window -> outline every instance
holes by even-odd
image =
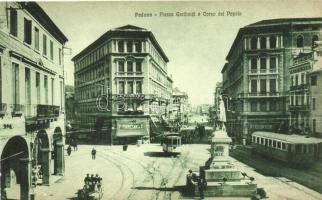
[[[12,74],[13,80],[12,78],[13,84],[12,82],[13,100],[13,104],[19,104],[20,91],[19,82],[19,65],[15,63],[12,63]]]
[[[127,52],[133,52],[133,43],[131,42],[127,42]]]
[[[316,108],[316,98],[312,98],[312,110],[315,110]]]
[[[142,49],[141,42],[136,42],[138,43],[135,43],[136,52],[137,52],[141,53],[142,51]]]
[[[124,42],[123,41],[119,41],[118,44],[118,52],[124,52]]]
[[[266,93],[267,92],[266,87],[266,79],[261,79],[260,82],[260,92],[262,93]]]
[[[44,33],[43,38],[43,55],[47,55],[47,37]]]
[[[257,49],[257,38],[256,37],[252,37],[251,40],[251,49]]]
[[[31,37],[32,31],[32,24],[31,20],[26,20],[28,19],[24,18],[24,42],[30,45],[32,40],[32,35]]]
[[[295,85],[298,85],[298,74],[296,74],[295,77]]]
[[[272,141],[273,140],[269,139],[269,146],[272,146]]]
[[[275,72],[276,70],[276,57],[270,57],[270,70],[271,72]]]
[[[311,86],[317,86],[317,76],[311,76]]]
[[[142,62],[138,61],[136,63],[136,72],[140,72],[138,73],[142,72]]]
[[[136,93],[138,94],[142,94],[142,83],[140,82],[136,82]]]
[[[12,34],[12,35],[17,37],[17,27],[18,29],[17,24],[18,24],[17,21],[17,12],[14,8],[10,8],[10,34]]]
[[[298,35],[296,39],[297,39],[297,47],[300,48],[304,46],[304,42],[303,41],[304,39],[302,35]]]
[[[36,72],[36,85],[37,99],[37,104],[40,104],[40,73],[38,72]]]
[[[295,153],[302,153],[302,145],[300,144],[295,144]]]
[[[127,84],[127,94],[133,94],[133,82],[131,81],[130,80]]]
[[[264,144],[264,138],[261,138],[261,144]]]
[[[50,41],[50,59],[53,60],[54,58],[54,54],[53,50],[54,48],[53,47],[53,43],[54,42]]]
[[[257,80],[251,80],[251,93],[257,93]]]
[[[63,64],[62,63],[62,49],[61,48],[58,49],[59,51],[58,50],[59,54],[59,65]]]
[[[51,93],[52,97],[51,95],[52,99],[52,105],[54,105],[54,98],[55,94],[54,89],[55,88],[54,85],[54,78],[51,78]]]
[[[36,50],[39,50],[39,29],[35,27],[34,31],[35,47]]]
[[[316,119],[313,119],[313,134],[317,133],[316,132]]]
[[[133,72],[133,62],[132,61],[128,61],[127,64],[127,72]]]
[[[118,64],[118,72],[124,72],[124,61],[119,61]]]
[[[301,84],[304,84],[305,80],[305,74],[303,73],[301,73]]]
[[[281,142],[277,142],[277,148],[279,148],[280,150],[281,146]]]
[[[257,102],[256,101],[252,101],[251,104],[251,112],[257,112]]]
[[[257,142],[259,145],[260,142],[260,138],[258,136],[257,138]]]
[[[45,96],[45,103],[47,106],[48,102],[48,78],[46,74],[44,77],[44,82]]]
[[[265,101],[260,101],[260,111],[267,111],[267,102]]]
[[[270,111],[277,111],[277,102],[275,101],[270,101]]]
[[[291,76],[291,86],[294,86],[294,78],[295,77]]]
[[[317,40],[318,42],[318,36],[317,35],[313,35],[312,40],[312,46],[314,46],[314,44]]]
[[[266,72],[266,58],[260,58],[260,66],[261,72]]]
[[[282,143],[282,149],[285,150],[286,150],[286,144],[284,143]]]
[[[251,61],[251,72],[256,73],[257,69],[257,58],[252,58]]]
[[[273,140],[273,145],[274,149],[276,146],[276,142],[277,141]]]
[[[266,37],[261,37],[260,40],[260,48],[262,49],[266,49]]]
[[[123,81],[121,82],[119,82],[119,94],[124,94],[125,90],[125,85]]]
[[[270,92],[276,92],[276,79],[270,79],[269,84],[270,82]]]
[[[270,40],[270,48],[276,48],[276,42],[277,40],[275,36],[271,36],[269,40]]]

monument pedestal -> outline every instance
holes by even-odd
[[[256,195],[257,189],[257,185],[248,180],[243,179],[241,173],[231,162],[229,155],[229,144],[233,141],[227,135],[224,129],[214,131],[212,140],[211,149],[211,158],[206,162],[205,166],[200,167],[200,174],[203,179],[204,177],[208,185],[204,191],[205,197],[231,196],[238,197],[248,197]]]

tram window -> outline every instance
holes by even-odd
[[[281,147],[281,142],[277,142],[277,148],[280,149]]]
[[[273,147],[276,147],[276,141],[273,141]]]
[[[268,146],[268,139],[265,138],[265,146]]]
[[[272,141],[273,140],[269,139],[269,146],[272,146]]]
[[[264,138],[261,138],[261,144],[264,144]]]
[[[295,147],[295,153],[301,153],[302,147],[302,145],[300,144],[296,144]]]
[[[282,143],[282,149],[285,150],[286,150],[286,144],[284,143]]]
[[[259,145],[260,142],[260,138],[258,136],[257,138],[257,142]]]
[[[308,145],[309,149],[309,152],[307,153],[313,153],[313,144],[309,144],[311,145]]]
[[[252,142],[255,143],[256,141],[256,137],[254,135],[252,138]]]
[[[303,143],[302,147],[303,153],[307,153],[307,145],[304,145]]]

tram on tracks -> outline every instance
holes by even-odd
[[[308,165],[321,158],[322,152],[322,139],[309,137],[301,135],[290,135],[268,132],[257,131],[252,134],[252,143],[253,151],[262,155],[290,164],[298,166],[303,166]]]
[[[178,153],[180,152],[181,140],[181,135],[178,133],[165,133],[162,138],[161,140],[161,144],[164,152],[169,153]]]

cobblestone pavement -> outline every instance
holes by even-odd
[[[78,151],[73,151],[71,156],[66,156],[65,166],[66,170],[64,177],[58,180],[50,186],[39,186],[35,189],[36,199],[43,200],[52,200],[75,199],[77,190],[83,187],[83,179],[87,173],[92,174],[98,173],[103,179],[104,194],[102,198],[107,200],[112,199],[118,200],[129,199],[149,200],[184,199],[199,199],[198,197],[192,198],[185,197],[182,192],[185,184],[185,179],[188,168],[197,171],[209,157],[208,149],[210,145],[183,145],[181,149],[181,155],[175,156],[165,156],[162,152],[162,146],[155,144],[136,146],[130,145],[127,151],[123,151],[121,146],[95,146],[97,152],[97,156],[95,160],[91,159],[91,150],[94,146],[85,145],[79,145]],[[242,171],[255,178],[258,187],[263,187],[267,193],[269,199],[284,200],[313,200],[322,199],[320,194],[303,186],[288,180],[282,177],[280,178],[263,176],[244,164],[232,159],[235,165]],[[220,200],[247,199],[249,198],[214,198]]]

